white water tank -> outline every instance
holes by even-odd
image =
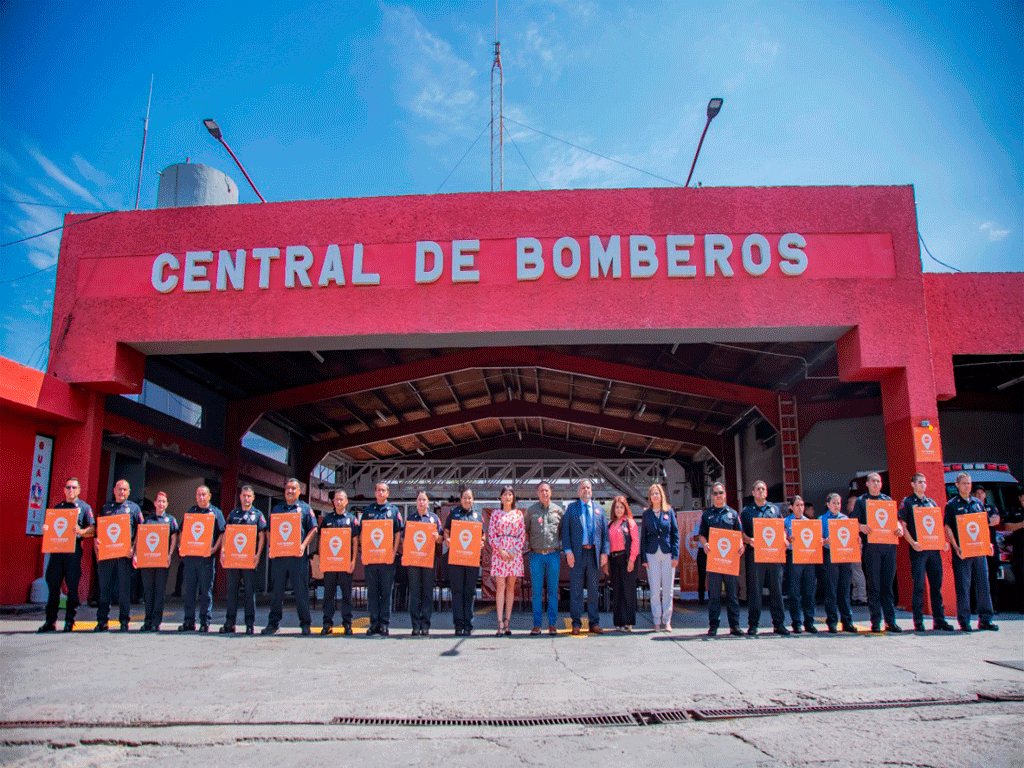
[[[162,171],[158,188],[157,208],[238,204],[238,188],[233,179],[217,169],[202,164],[178,163],[169,166]]]

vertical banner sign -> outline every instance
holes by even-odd
[[[894,500],[866,499],[866,512],[867,524],[870,529],[867,542],[877,544],[889,544],[894,545],[898,542],[895,532],[897,524],[897,504]]]
[[[141,568],[169,568],[169,538],[170,526],[162,523],[140,525],[137,530],[136,567]]]
[[[215,518],[212,513],[186,513],[184,517],[179,548],[179,553],[182,557],[187,556],[210,557],[212,547]]]
[[[930,427],[913,427],[915,450],[915,457],[917,462],[941,462],[941,444],[938,430]]]
[[[434,564],[436,525],[429,522],[415,522],[407,522],[403,543],[403,550],[402,565],[408,567],[432,568]]]
[[[980,556],[989,557],[992,551],[987,515],[983,512],[967,514],[958,515],[956,520],[958,528],[959,545],[962,559]]]
[[[787,546],[784,521],[776,518],[753,518],[753,533],[755,562],[762,563],[785,563]]]
[[[269,554],[269,558],[286,557],[296,557],[301,556],[301,515],[298,511],[276,513],[271,516],[270,533],[271,531]]]
[[[338,528],[321,528],[319,549],[320,561],[320,567],[323,572],[350,572],[352,568],[352,529],[348,526]]]
[[[361,541],[362,557],[364,565],[377,564],[391,564],[394,560],[394,528],[392,519],[374,520],[364,520],[361,524]]]
[[[692,543],[690,539],[695,525],[700,519],[702,512],[698,510],[678,510],[677,515],[677,521],[680,537],[679,579],[680,591],[684,598],[695,597],[699,583],[696,561],[699,544]]]
[[[97,560],[105,560],[131,556],[131,530],[129,513],[104,516],[97,518],[96,540]]]
[[[482,522],[459,520],[453,520],[451,525],[449,555],[449,564],[472,567],[480,567],[482,536]]]
[[[945,542],[942,513],[937,507],[923,507],[917,506],[913,508],[918,543],[923,550],[942,550],[945,546]]]
[[[859,525],[856,519],[828,519],[830,552],[830,556],[832,564],[845,563],[860,563],[862,558],[860,544]]]
[[[224,542],[222,546],[222,564],[224,568],[250,570],[256,567],[255,557],[258,534],[257,525],[243,524],[227,524],[225,531]]]
[[[792,522],[792,551],[794,564],[823,564],[823,559],[821,535],[821,524],[819,520],[812,519],[794,520]]]
[[[738,576],[740,560],[739,550],[742,542],[741,535],[739,531],[716,528],[710,528],[708,539],[711,551],[708,555],[707,571],[727,575]]]
[[[75,530],[77,523],[79,511],[76,507],[72,509],[45,509],[45,521],[42,528],[42,553],[74,553],[76,546],[76,539]]]
[[[49,493],[53,440],[49,437],[36,434],[33,446],[33,456],[27,512],[26,531],[27,535],[41,536],[46,519],[46,506]]]

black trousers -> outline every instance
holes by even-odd
[[[698,597],[699,601],[704,601],[707,590],[707,554],[702,547],[698,549],[696,560],[698,576]]]
[[[268,618],[268,626],[278,627],[283,614],[283,608],[286,574],[290,577],[292,583],[300,626],[308,628],[311,624],[311,617],[309,605],[309,569],[308,560],[303,556],[296,557],[279,557],[271,559],[271,568],[274,586],[273,591],[271,608]]]
[[[973,585],[979,619],[982,624],[991,620],[994,613],[988,586],[986,557],[980,556],[961,559],[953,553],[952,562],[957,599],[957,619],[961,627],[969,626],[971,615],[971,604],[970,597]]]
[[[816,579],[815,564],[806,564],[790,563],[790,577],[788,601],[790,615],[793,626],[797,627],[801,625],[808,627],[812,626],[814,622]],[[791,558],[791,554],[787,554],[787,558]]]
[[[182,566],[184,570],[183,585],[183,624],[188,625],[194,625],[197,611],[197,592],[199,621],[201,625],[209,625],[212,615],[212,596],[215,574],[215,564],[216,556],[203,557],[187,556],[182,558]]]
[[[99,560],[97,566],[99,595],[97,613],[97,624],[102,626],[107,624],[110,610],[115,578],[118,584],[119,622],[123,625],[128,625],[130,617],[130,594],[133,568],[131,558],[126,557],[103,560]]]
[[[246,627],[253,626],[255,622],[255,569],[232,569],[225,569],[227,594],[226,599],[226,607],[225,626],[235,627],[237,619],[239,582],[241,582],[243,590],[242,603]]]
[[[941,623],[945,618],[942,594],[943,570],[940,551],[932,550],[919,552],[911,549],[909,553],[910,557],[913,585],[912,604],[913,618],[915,625],[923,624],[923,617],[925,582],[927,576],[933,624]]]
[[[409,614],[413,629],[430,629],[433,604],[433,592],[435,580],[435,572],[433,568],[413,567],[407,567],[408,585]]]
[[[769,589],[769,603],[773,626],[777,628],[785,625],[785,616],[782,591],[782,581],[783,563],[756,563],[754,547],[748,547],[744,554],[745,559],[747,582],[748,627],[758,628],[761,616],[764,584],[767,578]]]
[[[825,597],[824,602],[827,624],[834,627],[840,619],[844,625],[852,624],[851,592],[852,574],[852,563],[832,563],[829,547],[823,547],[825,583]]]
[[[476,586],[480,571],[480,567],[449,565],[449,576],[452,601],[452,610],[454,629],[460,629],[471,630],[474,611]]]
[[[54,625],[57,619],[59,608],[60,592],[62,582],[66,582],[68,592],[66,601],[65,624],[73,624],[79,604],[79,597],[78,593],[81,574],[81,550],[73,553],[51,553],[49,559],[46,570],[45,577],[49,592],[45,612],[45,624]]]
[[[139,568],[143,589],[145,612],[144,625],[158,629],[162,622],[166,592],[166,587],[168,576],[168,568],[156,568]]]
[[[369,614],[370,629],[374,629],[388,626],[390,622],[392,594],[396,569],[394,563],[388,564],[372,564],[365,566],[365,580],[367,591],[367,606]]]
[[[726,591],[726,608],[730,628],[739,628],[739,605],[737,595],[738,577],[709,571],[707,575],[707,582],[709,597],[709,628],[717,628],[720,622],[722,585],[724,584]]]
[[[632,572],[628,571],[628,552],[622,551],[612,552],[609,557],[609,578],[611,586],[612,600],[613,626],[633,626],[636,622],[636,616],[637,602],[636,598],[637,576],[637,567],[635,563]]]
[[[341,608],[343,625],[351,625],[352,619],[352,589],[353,575],[347,572],[339,571],[329,571],[324,573],[323,626],[328,628],[333,627],[337,600],[336,596],[339,585],[341,589]]]
[[[863,560],[866,580],[868,603],[872,626],[879,626],[883,616],[886,624],[895,624],[895,604],[893,586],[895,576],[897,545],[869,543],[865,543]]]

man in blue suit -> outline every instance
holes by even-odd
[[[570,572],[570,612],[572,624],[572,634],[577,635],[581,633],[584,582],[587,589],[587,609],[590,633],[600,634],[598,605],[599,595],[599,570],[607,567],[609,548],[608,525],[603,506],[592,501],[592,487],[590,481],[584,480],[578,484],[579,500],[569,504],[563,518],[562,533],[562,546]]]

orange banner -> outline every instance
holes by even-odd
[[[394,562],[394,525],[392,519],[383,519],[381,520],[363,520],[361,524],[361,540],[362,558],[364,565],[375,564],[389,564]]]
[[[250,570],[256,567],[255,557],[258,540],[258,530],[256,525],[246,524],[227,524],[225,530],[224,542],[221,549],[222,554],[221,563],[224,568]]]
[[[898,520],[897,513],[897,504],[894,500],[866,499],[867,524],[870,529],[867,539],[869,543],[880,544],[897,544],[898,540],[895,533]]]
[[[799,520],[793,519],[792,524],[792,551],[794,564],[823,564],[821,533],[821,522],[814,519],[803,519]]]
[[[707,571],[734,576],[738,576],[739,572],[740,558],[739,550],[742,542],[741,534],[739,531],[716,528],[710,528],[708,539],[711,551],[708,555],[707,564]]]
[[[473,521],[452,520],[449,549],[449,564],[472,567],[480,567],[482,535],[482,523]]]
[[[830,556],[832,563],[861,563],[859,524],[856,519],[828,519],[829,532]]]
[[[942,513],[937,507],[925,507],[917,506],[913,508],[918,543],[923,550],[942,550],[945,546],[945,540]]]
[[[339,528],[322,528],[320,532],[319,555],[321,572],[352,572],[354,564],[352,558],[352,530],[349,526]]]
[[[434,523],[413,521],[406,524],[403,546],[402,564],[407,567],[415,567],[432,568],[434,565],[436,525]]]
[[[42,553],[74,553],[76,546],[76,536],[75,531],[79,512],[78,508],[58,509],[51,508],[45,511],[45,521],[43,527]]]
[[[301,546],[302,539],[301,522],[301,515],[298,511],[275,513],[271,516],[269,558],[284,557],[298,557],[302,555]]]
[[[103,560],[131,556],[131,539],[130,516],[126,513],[110,515],[97,518],[96,542],[97,560]]]
[[[787,547],[784,520],[776,518],[753,518],[754,559],[757,563],[785,563]]]
[[[170,526],[162,523],[141,524],[137,530],[136,568],[169,568],[169,550]]]
[[[938,430],[932,427],[914,427],[913,429],[915,448],[915,458],[917,463],[932,462],[941,462],[941,442]]]
[[[191,556],[206,557],[210,556],[212,548],[215,523],[215,516],[211,513],[185,513],[182,528],[179,549],[180,556]]]
[[[987,515],[983,512],[958,515],[956,520],[957,524],[960,552],[963,559],[980,556],[991,556],[992,550]]]

